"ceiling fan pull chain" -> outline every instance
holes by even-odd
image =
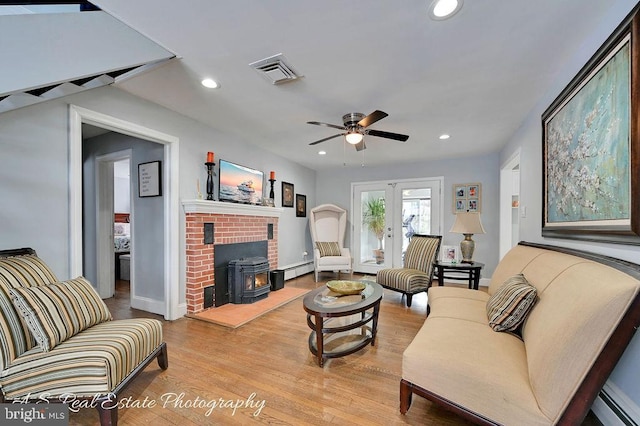
[[[346,161],[346,148],[347,142],[345,141],[347,140],[343,141],[343,165],[345,168],[347,164]]]

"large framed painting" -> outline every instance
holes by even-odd
[[[638,75],[640,35],[633,34],[631,23],[639,18],[635,14],[626,19],[545,112],[542,116],[543,138],[543,199],[542,236],[549,237],[640,245],[640,171],[639,98],[640,80]]]

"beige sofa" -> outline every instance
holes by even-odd
[[[449,287],[431,287],[428,292],[429,314],[423,326],[403,354],[402,377],[400,388],[400,410],[404,415],[410,406],[413,393],[438,403],[478,424],[529,425],[579,425],[640,324],[640,265],[588,253],[555,247],[524,243],[520,243],[505,256],[494,272],[488,292]],[[488,299],[508,278],[521,273],[537,290],[537,300],[521,328],[521,337],[511,333],[493,331],[488,322],[486,307]]]

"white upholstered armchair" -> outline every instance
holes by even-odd
[[[315,281],[318,282],[318,273],[321,271],[332,271],[338,273],[338,278],[341,271],[347,271],[351,276],[352,270],[352,259],[349,248],[344,247],[344,242],[347,223],[347,211],[333,204],[322,204],[310,210],[309,223],[311,236],[314,247],[314,265]]]

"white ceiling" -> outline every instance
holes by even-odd
[[[345,155],[343,138],[337,138],[312,147],[308,143],[340,132],[332,128],[307,125],[306,121],[321,121],[341,125],[341,115],[352,112],[370,113],[378,108],[390,115],[369,128],[409,135],[407,143],[367,136],[364,163],[375,165],[497,152],[514,133],[557,77],[557,73],[614,5],[627,4],[622,0],[467,0],[460,12],[448,21],[433,21],[426,16],[430,0],[270,0],[192,0],[184,3],[171,0],[95,0],[95,4],[181,58],[149,72],[117,84],[122,89],[199,120],[216,129],[317,170],[344,164],[359,167],[364,158],[349,145]],[[271,85],[247,64],[282,52],[304,78],[280,85]],[[215,90],[206,89],[198,83],[203,77],[214,77],[222,86]],[[442,132],[452,135],[445,143],[437,138]],[[316,155],[323,148],[328,155]]]

